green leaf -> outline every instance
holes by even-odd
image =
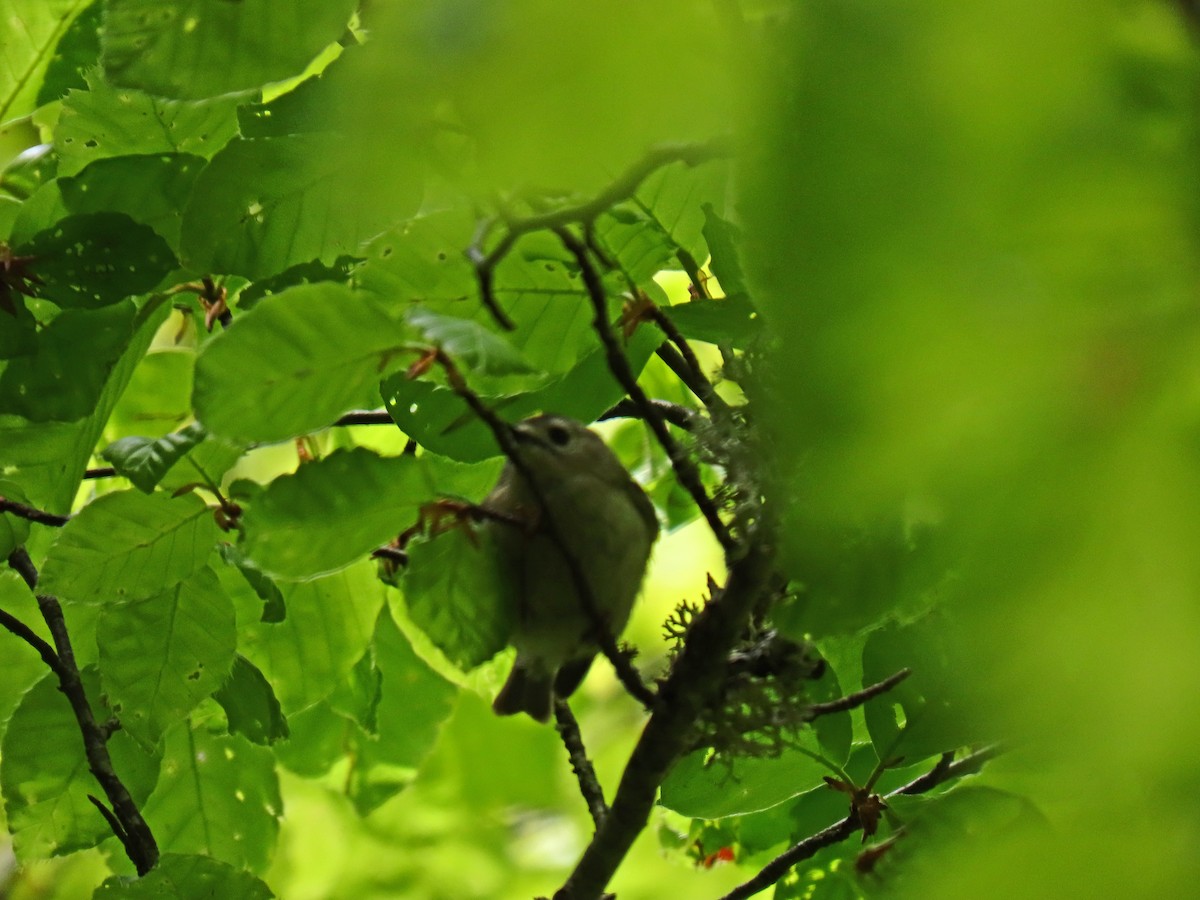
[[[283,578],[304,579],[342,569],[392,539],[415,521],[419,505],[432,499],[426,492],[418,461],[410,455],[390,458],[379,456],[364,448],[353,448],[303,465],[293,474],[273,479],[244,515],[244,553],[265,573]]]
[[[298,75],[320,52],[342,36],[357,5],[355,0],[295,0],[283,6],[269,0],[243,0],[237,3],[212,4],[195,0],[108,0],[106,11],[102,61],[108,78],[115,83],[137,87],[162,96],[195,99],[246,90]]]
[[[286,617],[286,605],[283,595],[273,580],[259,569],[257,565],[246,558],[240,546],[226,543],[219,545],[219,552],[224,561],[238,570],[243,580],[264,603],[260,619],[264,623],[282,622]]]
[[[430,750],[445,719],[449,716],[458,693],[456,688],[431,670],[415,653],[385,607],[380,613],[376,626],[374,642],[375,663],[381,675],[376,716],[379,731],[374,735],[360,733],[349,785],[350,796],[360,815],[366,815],[408,785],[416,775],[417,768]]]
[[[280,585],[287,605],[287,618],[279,623],[245,622],[240,624],[239,646],[242,653],[263,672],[273,687],[282,709],[289,715],[328,696],[343,680],[368,647],[379,610],[383,602],[383,590],[370,563],[362,563],[332,575],[307,582]]]
[[[33,422],[70,421],[83,418],[94,410],[114,368],[130,344],[136,321],[136,311],[132,302],[124,302],[99,310],[66,310],[38,333],[35,353],[12,360],[0,375],[0,414],[17,414]],[[80,347],[87,347],[89,352],[81,354]]]
[[[242,275],[253,280],[272,276],[298,264],[318,260],[329,265],[339,257],[354,253],[361,243],[411,212],[420,201],[421,185],[415,172],[399,169],[385,184],[367,180],[348,154],[344,138],[331,134],[303,134],[280,137],[233,141],[220,152],[200,176],[183,222],[182,241],[185,261],[194,269]]]
[[[211,433],[238,441],[277,441],[329,426],[339,415],[361,403],[369,388],[401,361],[395,358],[409,340],[406,326],[395,321],[374,298],[336,283],[325,282],[291,288],[263,300],[250,312],[236,318],[232,326],[206,344],[196,363],[194,401],[197,416]]]
[[[150,228],[121,213],[99,212],[68,216],[49,229],[39,232],[14,252],[36,258],[36,273],[42,281],[38,295],[65,308],[93,308],[110,305],[153,288],[178,264],[166,241]]]
[[[62,34],[47,65],[37,96],[36,105],[40,107],[60,99],[70,90],[87,88],[83,73],[97,64],[100,52],[100,32],[103,8],[103,0],[93,0],[80,14],[73,19]]]
[[[502,560],[489,528],[479,528],[470,536],[460,527],[430,539],[417,539],[408,545],[409,560],[402,581],[404,599],[410,618],[451,661],[465,670],[476,667],[489,659],[506,646],[511,632],[515,605],[507,589],[508,579],[501,577]]]
[[[872,632],[863,648],[863,678],[865,684],[877,683],[904,667],[912,668],[914,674],[887,693],[868,702],[864,707],[866,724],[877,753],[881,759],[898,756],[912,761],[950,751],[989,738],[971,714],[976,707],[960,673],[970,670],[970,662],[959,649],[967,644],[955,640],[957,625],[947,616],[934,613],[910,623],[892,623]]]
[[[840,765],[845,763],[850,754],[853,738],[853,728],[851,715],[848,711],[818,717],[812,724],[823,754],[832,761]],[[825,668],[822,676],[809,684],[808,692],[811,702],[827,702],[840,699],[844,696],[845,691],[833,666],[826,659]]]
[[[241,868],[263,872],[274,850],[282,807],[272,752],[235,735],[216,735],[183,721],[166,733],[161,778],[144,806],[144,815],[164,853],[192,853],[209,856]]]
[[[677,163],[657,170],[642,182],[633,198],[599,219],[597,234],[621,268],[637,283],[643,282],[662,269],[681,267],[674,257],[682,249],[701,265],[708,255],[703,234],[704,215],[700,206],[719,203],[726,189],[727,171],[724,165],[713,163],[692,167]]]
[[[89,5],[90,0],[6,0],[5,14],[0,20],[0,42],[4,63],[0,70],[0,124],[28,114],[36,107],[39,88],[56,46],[76,16]]]
[[[207,856],[197,856],[168,853],[162,855],[152,871],[139,878],[113,876],[105,880],[92,895],[92,900],[214,900],[218,898],[236,898],[240,900],[268,900],[275,896],[266,884],[248,872]]]
[[[407,319],[427,340],[444,351],[457,363],[479,374],[494,376],[531,373],[536,371],[508,341],[474,321],[441,315],[419,306],[408,311]]]
[[[662,310],[685,337],[740,348],[746,347],[762,330],[758,315],[753,306],[744,295],[734,295],[719,299],[701,299],[666,307]]]
[[[486,426],[467,410],[461,398],[448,388],[398,374],[383,381],[380,388],[387,410],[404,433],[410,435],[425,449],[463,462],[473,462],[500,455],[495,440]],[[596,349],[582,359],[567,375],[543,388],[512,397],[484,397],[485,401],[510,421],[516,421],[539,412],[551,412],[591,422],[625,395],[608,368],[604,351]],[[637,331],[626,346],[625,351],[634,375],[641,372],[662,338],[653,329],[643,328]]]
[[[152,747],[168,727],[186,717],[195,706],[223,683],[232,665],[237,639],[234,608],[210,568],[201,571],[163,594],[125,604],[109,604],[102,608],[97,628],[102,683],[109,701],[120,716],[124,729],[145,746]]]
[[[87,798],[106,796],[87,766],[77,721],[53,674],[47,674],[25,694],[9,721],[0,750],[0,784],[15,850],[21,859],[29,860],[91,847],[112,834],[108,824]],[[150,794],[158,774],[158,759],[143,752],[131,737],[117,731],[107,743],[114,768],[138,804]],[[83,685],[98,720],[103,721],[109,712],[100,704],[99,680],[94,669],[83,671]]]
[[[437,314],[476,322],[481,328],[500,334],[531,366],[540,371],[560,373],[570,369],[591,346],[590,324],[593,312],[573,261],[553,235],[530,234],[517,243],[493,274],[493,294],[516,326],[515,330],[500,332],[493,318],[480,301],[477,276],[463,252],[471,242],[476,223],[468,211],[457,209],[413,218],[380,235],[364,249],[368,260],[355,275],[356,285],[395,304],[418,305]]]
[[[118,398],[128,383],[134,370],[168,311],[165,305],[144,311],[135,322],[135,335],[128,347],[101,385],[90,414],[78,422],[31,426],[23,419],[0,415],[0,466],[22,484],[34,505],[51,511],[64,513],[69,511],[87,463]],[[111,313],[106,310],[75,315],[101,316]],[[0,395],[4,382],[0,378]]]
[[[663,806],[688,816],[711,819],[750,813],[768,809],[823,784],[823,776],[834,774],[827,766],[812,757],[821,751],[812,734],[804,731],[798,738],[797,746],[787,749],[777,758],[736,758],[728,765],[721,758],[705,764],[708,751],[695,751],[676,763],[662,786],[660,800]]]
[[[88,91],[69,91],[63,102],[62,112],[54,131],[54,147],[59,157],[59,176],[75,175],[95,160],[134,155],[184,153],[210,158],[237,134],[236,108],[246,98],[230,96],[194,102],[168,100],[132,89],[114,87],[94,77]]]
[[[152,155],[132,155],[96,160],[74,176],[60,179],[59,186],[65,206],[73,213],[97,213],[107,211],[123,213],[135,221],[151,228],[166,241],[173,251],[178,251],[183,211],[205,162],[201,156],[188,153],[160,153]]]
[[[75,603],[96,603],[142,599],[158,594],[193,575],[204,565],[215,543],[215,524],[204,502],[193,495],[172,499],[160,494],[145,495],[133,490],[103,495],[84,507],[61,531],[42,568],[39,589]]]
[[[722,290],[727,297],[741,296],[748,297],[750,292],[742,268],[739,249],[742,239],[741,231],[732,223],[721,217],[710,202],[701,205],[704,216],[703,235],[708,245],[711,257],[709,265],[720,284]]]
[[[225,711],[230,734],[240,734],[253,743],[267,745],[288,737],[289,729],[287,721],[271,686],[260,670],[239,653],[235,658],[231,672],[226,682],[213,696]]]
[[[134,437],[123,438],[111,444],[100,453],[101,457],[112,464],[119,475],[127,478],[140,490],[147,493],[151,492],[168,470],[202,441],[208,435],[199,423],[193,423],[182,430],[157,439]]]
[[[7,559],[15,548],[24,544],[28,537],[30,525],[29,521],[13,513],[2,513],[0,517],[0,558]],[[10,480],[0,480],[0,497],[28,505],[28,500],[20,486]]]

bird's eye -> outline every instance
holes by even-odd
[[[555,425],[547,429],[547,435],[550,441],[555,445],[560,447],[564,447],[570,442],[570,434],[568,430],[561,426]]]

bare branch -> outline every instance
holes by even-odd
[[[874,698],[890,690],[911,675],[911,669],[903,668],[882,681],[833,701],[810,705],[807,716],[810,720],[826,715],[850,710],[862,705]]]
[[[862,827],[856,816],[849,816],[796,844],[764,866],[756,875],[725,895],[719,900],[745,900],[775,884],[796,864],[810,858],[822,849],[845,840]],[[973,753],[955,763],[945,764],[945,756],[931,771],[886,796],[922,794],[947,781],[978,772],[984,764],[1000,752],[999,746],[991,745]]]
[[[139,874],[144,875],[157,864],[159,852],[154,836],[129,792],[115,770],[107,747],[105,729],[97,722],[83,686],[61,606],[55,597],[37,593],[38,572],[24,548],[17,548],[8,558],[9,565],[20,574],[35,595],[39,608],[52,636],[58,665],[52,667],[59,681],[60,689],[69,702],[79,727],[89,768],[103,789],[120,828],[116,833]]]
[[[86,470],[83,476],[84,480],[93,479],[97,479],[115,477],[117,473],[115,467],[104,467],[90,468]]]
[[[662,416],[669,423],[687,431],[692,431],[696,427],[698,415],[695,411],[684,406],[659,399],[650,399],[650,403]],[[598,422],[618,418],[642,418],[642,409],[631,399],[627,397],[621,400],[598,417]]]
[[[560,699],[555,701],[554,710],[557,730],[567,750],[572,769],[578,780],[581,792],[597,829],[600,828],[609,811],[602,789],[585,749],[579,727],[568,704],[565,700]]]
[[[332,426],[375,425],[395,425],[394,419],[384,410],[353,410],[341,416],[334,422]]]
[[[62,527],[69,521],[70,517],[47,512],[7,498],[0,495],[0,513],[9,512],[21,518],[40,524],[56,527]]]

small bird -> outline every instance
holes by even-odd
[[[531,476],[532,485],[510,460],[481,507],[497,515],[487,526],[495,538],[502,582],[510,586],[516,616],[511,642],[518,652],[512,671],[492,705],[499,716],[524,712],[542,723],[549,719],[554,698],[567,698],[581,683],[597,651],[594,624],[578,594],[568,565],[548,526],[552,523],[563,546],[580,567],[602,621],[614,639],[623,630],[637,596],[659,525],[652,503],[600,437],[576,420],[556,415],[539,415],[518,423],[513,432],[520,460]],[[548,517],[538,498],[544,499]]]

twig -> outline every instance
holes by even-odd
[[[578,262],[586,289],[594,310],[593,326],[605,348],[607,362],[615,378],[642,412],[642,417],[650,427],[670,460],[678,481],[691,496],[727,555],[735,555],[739,549],[728,528],[721,519],[716,505],[706,492],[695,464],[674,439],[663,418],[638,383],[609,320],[606,295],[600,275],[588,256],[587,248],[566,228],[557,228],[556,232],[563,244]]]
[[[911,669],[903,668],[882,681],[835,700],[811,705],[806,716],[810,720],[823,716],[853,709],[890,690],[911,675]]]
[[[719,900],[744,900],[775,884],[796,864],[810,858],[822,849],[845,840],[861,828],[861,823],[852,815],[801,841],[771,861],[754,876],[725,895]],[[944,758],[929,772],[906,785],[891,792],[887,796],[922,794],[951,779],[978,772],[984,763],[996,756],[1001,751],[997,745],[990,745],[956,762],[945,765]]]
[[[724,412],[728,410],[728,405],[720,396],[704,373],[702,368],[690,345],[666,312],[656,305],[651,305],[649,315],[677,349],[689,373],[689,377],[685,382],[688,386],[707,407],[715,412]],[[672,367],[677,374],[678,370]]]
[[[68,522],[70,517],[47,512],[7,498],[0,495],[0,513],[9,512],[20,517],[36,523],[56,527],[62,527]]]
[[[726,137],[703,142],[683,144],[666,144],[653,148],[595,196],[584,202],[520,218],[505,219],[505,233],[490,251],[483,248],[487,238],[499,220],[493,217],[481,221],[466,254],[475,269],[482,302],[498,323],[507,330],[512,330],[515,326],[496,300],[493,287],[494,272],[499,263],[506,257],[521,236],[539,230],[553,230],[572,224],[582,225],[587,233],[595,219],[610,208],[634,195],[642,182],[657,169],[678,162],[693,166],[731,155],[731,143]]]
[[[669,423],[687,431],[693,430],[696,426],[698,417],[695,411],[684,406],[659,399],[650,399],[650,403],[662,416]],[[604,421],[617,418],[642,418],[642,409],[631,399],[627,397],[619,401],[599,416],[597,421]]]
[[[386,410],[353,410],[341,416],[334,422],[332,426],[375,425],[395,425],[394,421]]]
[[[83,478],[85,479],[97,479],[115,477],[117,473],[115,467],[107,466],[109,467],[99,467],[86,469]]]
[[[545,525],[547,534],[556,545],[566,564],[579,600],[592,625],[592,635],[601,651],[613,666],[616,675],[628,692],[650,710],[655,704],[656,695],[644,682],[625,654],[618,647],[614,636],[604,622],[587,578],[579,561],[566,545],[562,537],[563,531],[553,517],[552,510],[541,494],[536,480],[520,453],[510,425],[501,418],[470,389],[454,362],[438,348],[435,358],[446,373],[449,385],[466,403],[475,415],[488,426],[501,450],[524,479],[541,511],[541,520]]]
[[[0,625],[32,647],[55,674],[60,674],[60,662],[52,647],[21,620],[4,610],[0,610]]]
[[[556,728],[567,750],[572,769],[577,778],[581,792],[597,829],[600,828],[609,811],[602,789],[585,749],[579,727],[567,702],[559,698],[554,705]]]
[[[54,668],[62,692],[68,699],[80,730],[90,770],[103,789],[121,829],[117,834],[139,875],[145,875],[157,864],[159,852],[154,836],[125,785],[116,773],[106,744],[104,730],[96,720],[82,683],[61,606],[54,596],[36,593],[38,573],[24,548],[16,548],[8,558],[9,565],[20,574],[35,595],[39,608],[53,638],[58,666]]]

